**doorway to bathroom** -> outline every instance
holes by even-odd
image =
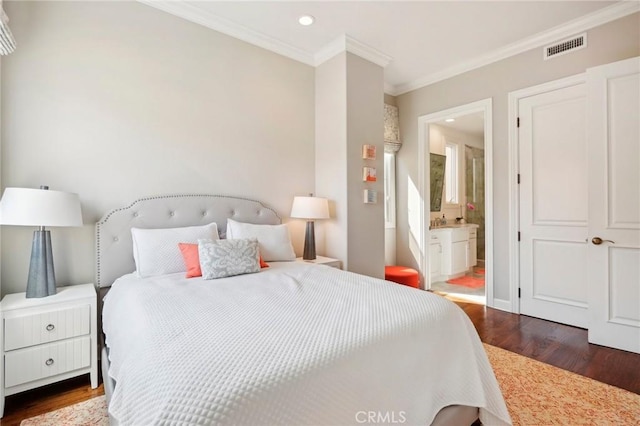
[[[492,165],[491,99],[488,99],[420,117],[420,163],[423,198],[424,260],[422,264],[427,289],[471,302],[492,305],[493,298],[492,225],[492,189],[491,185]]]

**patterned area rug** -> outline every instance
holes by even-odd
[[[514,425],[592,425],[605,426],[638,425],[640,418],[640,395],[623,390],[493,346],[484,343],[484,346],[499,383]]]
[[[107,412],[106,399],[104,395],[57,410],[21,421],[21,426],[50,426],[54,425],[77,426],[109,426],[109,420]]]
[[[468,276],[466,275],[461,277],[450,279],[446,281],[447,283],[466,287],[475,288],[485,287],[485,281],[484,277],[480,277]]]
[[[635,394],[528,358],[484,343],[486,352],[494,370],[513,421],[514,426],[557,425],[593,425],[604,426],[637,425],[640,418],[640,395]],[[105,397],[101,396],[23,421],[20,426],[40,426],[61,425],[70,426],[109,425]]]

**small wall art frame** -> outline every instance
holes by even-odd
[[[364,200],[363,200],[365,204],[376,204],[377,202],[377,191],[375,190],[368,189],[364,189],[363,196],[364,194]]]
[[[363,181],[366,182],[375,182],[377,181],[376,172],[376,168],[374,167],[369,167],[365,166],[364,168],[363,166]]]
[[[366,160],[375,160],[376,158],[376,147],[375,145],[371,145],[365,144],[362,148],[362,158]]]

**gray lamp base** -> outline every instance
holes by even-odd
[[[26,298],[40,298],[56,294],[56,283],[53,262],[50,231],[46,230],[34,230],[29,272],[26,291]]]
[[[304,249],[303,256],[303,260],[316,260],[315,242],[314,221],[307,221],[306,228]]]

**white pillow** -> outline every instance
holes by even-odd
[[[219,239],[216,222],[206,225],[176,228],[152,229],[132,228],[133,251],[138,277],[146,277],[186,271],[186,267],[178,245],[180,243],[197,243],[199,239],[208,239],[215,240]]]
[[[228,219],[227,222],[227,239],[237,239],[256,238],[259,244],[260,254],[264,261],[292,261],[297,259],[291,242],[287,225],[266,225],[243,223]]]

